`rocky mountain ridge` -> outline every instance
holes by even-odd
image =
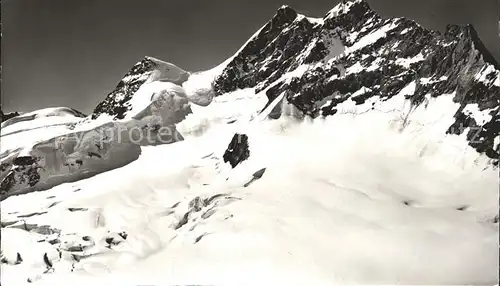
[[[225,68],[215,81],[216,94],[222,94],[244,88],[255,88],[257,92],[265,90],[270,102],[283,93],[285,100],[306,115],[314,118],[334,115],[337,111],[336,106],[350,99],[361,105],[371,98],[376,101],[385,101],[403,92],[415,107],[425,104],[429,99],[453,93],[453,101],[459,105],[447,133],[459,135],[465,133],[470,146],[491,158],[494,164],[498,166],[499,146],[497,140],[500,127],[500,78],[499,65],[480,40],[473,26],[448,25],[445,33],[429,30],[406,18],[384,19],[371,9],[366,1],[359,0],[341,3],[321,19],[311,19],[299,14],[288,6],[281,7],[276,14]],[[280,115],[279,104],[273,117]]]

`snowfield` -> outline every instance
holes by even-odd
[[[386,123],[392,115],[383,111],[358,115],[348,114],[323,120],[298,122],[286,117],[273,121],[242,120],[228,125],[215,116],[214,108],[227,112],[228,101],[218,97],[209,107],[198,107],[185,122],[198,120],[200,126],[185,124],[178,127],[187,139],[174,144],[144,147],[139,158],[128,165],[85,180],[60,185],[46,191],[11,197],[2,202],[2,221],[17,221],[18,228],[4,228],[2,232],[2,252],[10,260],[15,261],[18,252],[24,261],[18,265],[2,264],[2,282],[6,285],[23,285],[29,279],[35,285],[56,285],[68,283],[103,285],[171,285],[177,284],[230,285],[257,285],[434,284],[495,284],[498,272],[498,224],[491,223],[498,211],[498,172],[490,168],[484,169],[486,161],[457,137],[445,138],[431,132],[419,133],[418,124],[410,124],[403,131]],[[235,132],[248,135],[250,157],[233,168],[222,160],[222,156]],[[238,100],[232,102],[234,117],[241,115],[234,103],[242,100],[241,107],[248,111],[255,99],[248,90],[233,93]],[[21,230],[27,226],[48,226],[61,234],[38,234]],[[83,249],[58,255],[57,246],[63,249],[66,241]],[[47,273],[44,253],[53,267]],[[265,168],[261,177],[253,180],[253,174]],[[56,237],[61,241],[55,244],[46,243]]]

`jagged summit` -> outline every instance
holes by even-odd
[[[287,25],[292,23],[297,17],[298,15],[296,11],[289,6],[287,5],[283,5],[278,9],[273,17],[264,28],[264,30],[274,30],[278,29],[283,28]]]
[[[99,103],[94,110],[92,114],[92,119],[96,119],[100,115],[104,113],[111,115],[118,119],[124,118],[124,114],[128,109],[127,103],[135,92],[137,91],[142,84],[146,82],[153,71],[157,68],[159,63],[154,59],[146,56],[145,58],[133,66],[118,84],[115,89],[107,96],[105,100]]]
[[[292,12],[290,13],[297,12],[289,5],[283,4],[285,5],[280,6],[277,11],[277,15],[278,14],[281,12]]]
[[[133,96],[143,84],[155,81],[169,81],[177,84],[181,84],[188,79],[189,73],[173,64],[148,56],[145,57],[145,58],[134,65],[125,75],[120,81],[114,90],[106,97],[104,101],[100,102],[94,110],[92,114],[92,119],[95,119],[104,113],[117,119],[123,119],[128,111],[132,108],[130,102]]]
[[[453,30],[454,31],[458,31],[465,37],[471,40],[474,46],[474,48],[478,50],[483,57],[484,61],[485,61],[491,64],[498,70],[500,70],[500,66],[498,62],[488,49],[486,47],[483,42],[480,38],[475,27],[471,24],[459,25],[451,24],[446,26],[446,34],[454,34]]]
[[[325,20],[341,16],[347,14],[351,14],[359,16],[373,11],[369,5],[365,0],[353,0],[347,1],[343,0],[327,13],[324,17]]]

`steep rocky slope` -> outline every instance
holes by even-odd
[[[136,93],[143,84],[156,81],[166,80],[175,83],[179,85],[186,81],[189,75],[187,72],[172,64],[161,61],[151,57],[145,57],[144,59],[133,66],[125,76],[121,79],[116,87],[102,102],[97,105],[92,114],[92,119],[96,119],[100,114],[107,114],[112,116],[116,119],[123,119],[128,111],[132,108],[130,101],[135,93]]]

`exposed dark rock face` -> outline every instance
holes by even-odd
[[[354,101],[356,105],[364,104],[369,100],[385,101],[395,96],[404,96],[415,108],[424,104],[430,99],[452,93],[454,102],[460,105],[447,133],[459,135],[466,131],[469,145],[492,159],[493,164],[497,166],[500,153],[499,144],[494,142],[500,131],[500,67],[482,43],[472,25],[449,25],[444,33],[425,29],[413,21],[405,18],[384,19],[371,9],[364,0],[341,3],[320,21],[311,20],[298,14],[289,7],[281,7],[274,17],[230,62],[225,69],[215,80],[215,90],[217,95],[243,88],[255,88],[256,93],[265,89],[270,103],[283,93],[285,100],[305,115],[313,117],[330,116],[338,113],[337,106],[348,100]],[[467,106],[477,106],[482,115],[488,115],[488,122],[477,122],[473,115],[465,112]],[[270,118],[278,118],[281,111],[279,105],[270,113]],[[283,77],[287,73],[295,70],[302,65],[306,70]]]
[[[30,156],[22,156],[15,158],[13,161],[14,164],[17,165],[24,166],[31,165],[35,163],[36,163],[36,159]]]
[[[126,74],[116,87],[106,98],[106,99],[99,103],[94,110],[92,115],[92,119],[96,119],[101,114],[105,113],[115,117],[117,119],[123,119],[130,106],[129,101],[133,95],[140,87],[143,84],[148,80],[152,72],[158,67],[158,63],[151,58],[146,58],[141,61],[132,67],[130,71]]]
[[[114,90],[108,94],[104,101],[100,102],[94,110],[91,117],[94,120],[102,114],[106,114],[111,116],[115,119],[123,119],[132,108],[130,101],[135,93],[138,91],[143,84],[158,81],[169,82],[180,85],[189,78],[189,73],[174,65],[151,57],[145,57],[143,60],[134,65],[126,75],[120,81]],[[155,102],[159,105],[167,104],[170,102]],[[184,112],[190,113],[190,110],[184,110]]]
[[[0,186],[0,201],[7,197],[11,189],[12,189],[17,185],[24,185],[29,187],[33,187],[39,182],[41,177],[38,171],[38,166],[36,162],[31,163],[33,164],[15,165],[17,164],[7,163],[1,165],[9,165],[5,168],[9,170],[4,178],[3,176]],[[32,161],[37,159],[33,157],[29,157]]]
[[[240,163],[249,158],[250,154],[248,142],[248,136],[244,134],[235,134],[232,139],[228,147],[223,156],[224,162],[229,162],[232,167],[234,168]]]
[[[306,60],[311,61],[314,59],[314,54],[320,53],[317,47],[311,54],[311,56],[307,55],[298,61],[298,58],[304,48],[312,39],[315,34],[315,29],[313,24],[308,21],[305,17],[299,17],[295,11],[287,6],[283,6],[277,12],[271,21],[266,24],[254,39],[250,41],[234,59],[229,64],[220,76],[216,79],[215,84],[216,94],[220,94],[240,88],[252,87],[257,86],[259,91],[264,88],[277,79],[285,72],[295,69],[301,62]]]
[[[1,109],[0,111],[0,122],[3,122],[9,119],[20,115],[19,114],[18,112],[4,113]]]

